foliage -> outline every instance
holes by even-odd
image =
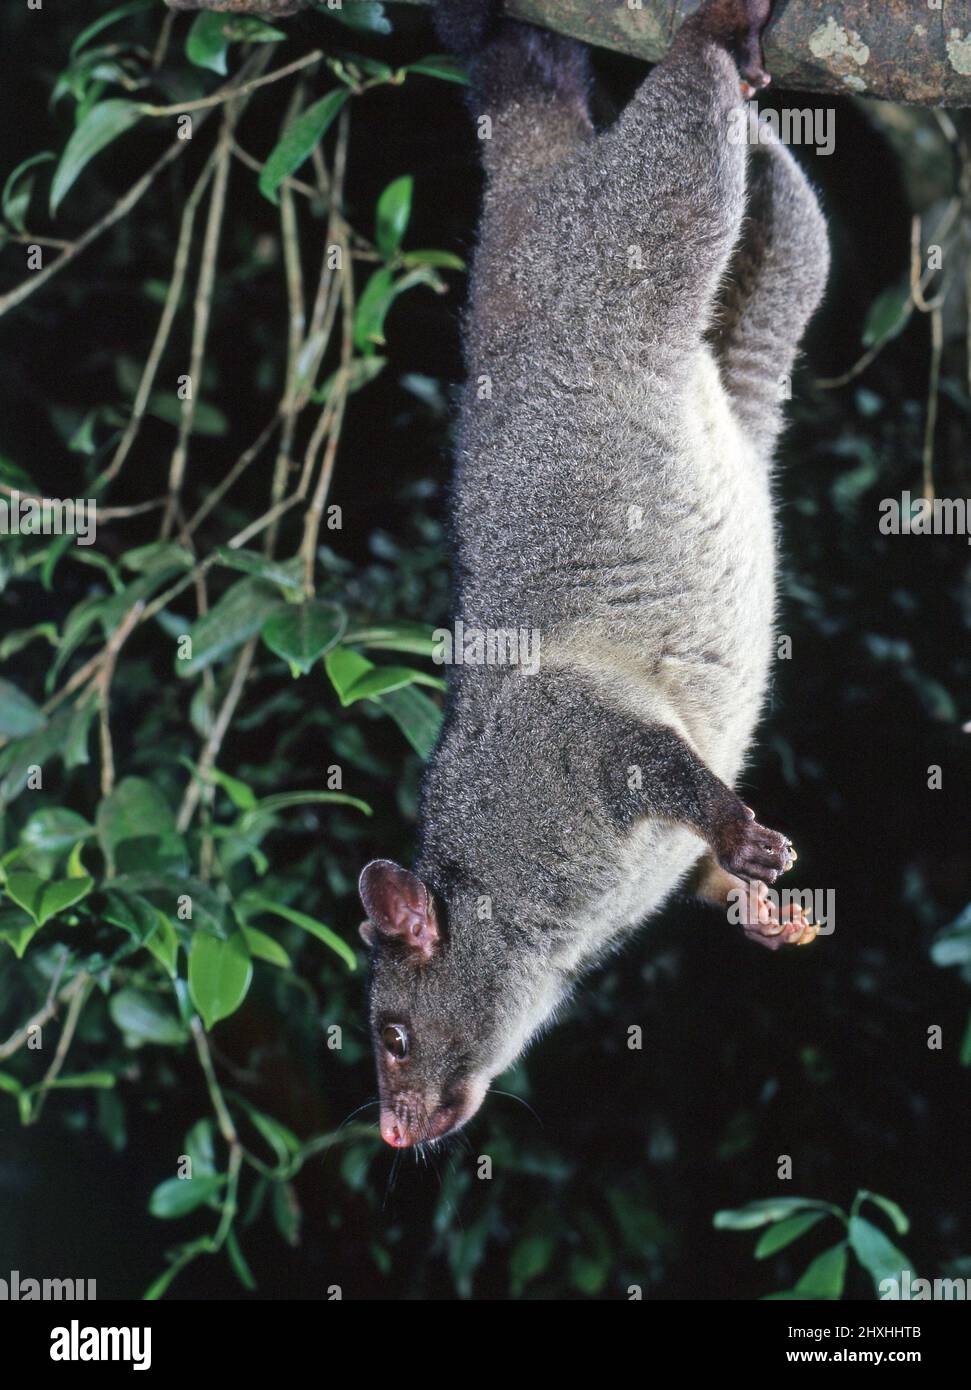
[[[903,1279],[903,1271],[913,1268],[909,1258],[896,1248],[880,1228],[859,1213],[866,1202],[879,1207],[890,1219],[898,1235],[905,1235],[910,1222],[897,1204],[877,1194],[862,1190],[857,1193],[849,1214],[827,1202],[791,1197],[785,1197],[753,1202],[738,1210],[717,1212],[714,1217],[714,1227],[726,1230],[746,1230],[768,1226],[755,1245],[754,1256],[758,1261],[775,1255],[828,1218],[834,1218],[842,1224],[845,1234],[842,1239],[815,1256],[791,1290],[765,1295],[769,1300],[831,1300],[843,1297],[849,1250],[872,1279],[875,1292],[879,1297],[881,1283],[889,1278]]]

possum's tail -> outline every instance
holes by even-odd
[[[588,106],[590,79],[588,52],[583,44],[531,25],[502,17],[500,0],[439,0],[435,7],[435,28],[444,45],[465,62],[470,76],[469,106],[480,127],[485,162],[491,173],[502,165],[523,171],[556,161],[593,133]]]

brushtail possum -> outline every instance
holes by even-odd
[[[765,84],[760,40],[772,0],[705,0],[611,128],[597,134],[589,118],[587,53],[581,44],[501,17],[487,0],[443,0],[436,16],[442,38],[468,61],[487,182],[465,327],[468,380],[460,403],[452,512],[456,617],[468,632],[534,631],[540,635],[539,669],[467,661],[451,668],[444,728],[422,784],[419,855],[411,872],[386,859],[368,863],[359,881],[371,958],[370,1009],[384,1140],[398,1148],[437,1139],[462,1126],[479,1107],[490,1083],[555,1016],[581,974],[621,943],[681,885],[717,906],[751,883],[743,930],[768,947],[810,941],[815,931],[798,909],[780,916],[764,890],[795,858],[787,838],[762,826],[734,791],[769,679],[774,599],[771,458],[782,420],[782,389],[807,322],[823,293],[829,261],[825,225],[812,190],[787,150],[775,140],[751,148],[733,133],[744,99]]]

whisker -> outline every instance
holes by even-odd
[[[543,1122],[533,1107],[521,1097],[509,1092],[494,1088],[490,1088],[489,1094],[507,1097],[516,1101],[522,1105],[536,1120],[540,1127],[543,1127]]]
[[[342,1129],[357,1115],[368,1108],[379,1105],[381,1101],[375,1098],[364,1103],[352,1111],[338,1126],[338,1130]]]

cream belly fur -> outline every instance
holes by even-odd
[[[622,624],[579,624],[544,650],[542,661],[583,670],[603,698],[648,723],[665,723],[681,734],[717,775],[732,786],[741,769],[756,725],[767,684],[774,613],[774,541],[768,468],[743,435],[711,354],[705,348],[696,358],[691,386],[684,398],[683,438],[674,465],[678,494],[693,493],[699,506],[664,543],[669,563],[694,577],[677,604],[666,598],[666,638],[660,649],[652,627],[653,609],[648,605],[642,629],[626,612]],[[598,955],[660,907],[706,850],[704,843],[692,831],[651,820],[638,827],[625,846],[618,891],[600,906],[596,920],[585,918],[575,949],[561,963],[567,970]],[[657,562],[659,534],[648,532],[652,564]]]
[[[648,589],[641,612],[633,614],[627,601],[618,615],[610,598],[590,592],[590,615],[543,637],[541,664],[582,670],[605,698],[647,723],[665,722],[686,738],[717,775],[730,784],[738,775],[761,709],[768,677],[774,615],[774,535],[768,467],[743,435],[711,354],[704,348],[695,359],[690,388],[685,392],[670,462],[652,469],[650,486],[659,514],[665,514],[665,491],[670,494],[672,523],[655,527],[648,521],[632,534],[631,567],[640,563],[663,591],[663,612]],[[635,473],[630,495],[638,496]]]

